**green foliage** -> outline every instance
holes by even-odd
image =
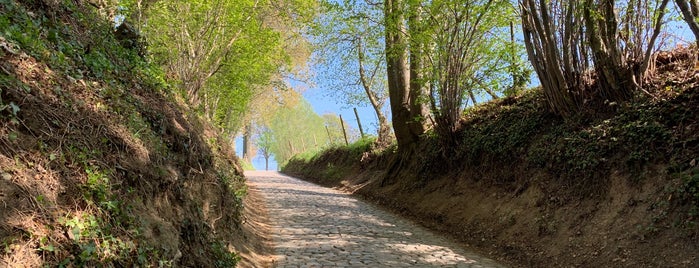
[[[487,104],[470,108],[466,111],[467,117],[472,121],[464,127],[461,134],[466,156],[472,163],[477,164],[490,161],[492,157],[503,161],[514,160],[515,153],[523,153],[528,144],[537,133],[545,129],[546,114],[541,111],[540,96],[535,92],[531,92],[519,97],[517,104]]]
[[[337,142],[337,140],[330,140],[331,137],[341,137],[342,130],[340,126],[338,117],[329,116],[335,124],[329,124],[324,118],[317,115],[307,101],[303,99],[296,105],[289,108],[283,107],[278,111],[270,122],[269,129],[271,136],[270,152],[275,156],[276,161],[282,165],[294,155],[300,153],[307,151],[313,151],[321,147]],[[328,131],[330,131],[330,137],[328,135]]]
[[[150,248],[143,245],[139,245],[133,239],[126,239],[113,233],[113,230],[127,230],[133,237],[138,238],[141,233],[132,225],[135,221],[127,206],[123,204],[115,194],[109,179],[109,172],[103,171],[98,166],[89,166],[85,171],[87,176],[83,189],[83,195],[84,199],[91,209],[83,212],[65,216],[58,219],[59,228],[63,229],[70,239],[70,243],[76,250],[75,254],[66,255],[64,245],[55,241],[50,237],[41,237],[39,250],[43,251],[47,255],[61,258],[59,266],[64,267],[73,265],[82,266],[91,266],[100,263],[112,263],[126,265],[140,264],[145,265],[157,260],[157,253]],[[41,203],[44,197],[38,195],[37,201]]]
[[[111,229],[115,227],[102,221],[99,216],[87,213],[69,216],[59,219],[60,228],[63,228],[70,239],[77,252],[77,253],[62,260],[59,265],[60,267],[81,266],[90,266],[102,263],[119,263],[123,265],[147,265],[158,258],[158,254],[154,250],[142,247],[136,244],[131,240],[124,240],[111,234]],[[41,247],[40,249],[48,254],[58,254],[57,249],[49,239],[44,237],[40,239]],[[133,256],[136,261],[132,263],[129,261]]]
[[[350,155],[357,156],[361,156],[361,154],[365,152],[369,152],[376,141],[376,137],[368,137],[357,140],[357,141],[352,143],[348,146],[346,147],[350,154]]]
[[[356,133],[357,130],[350,127],[348,123],[343,119],[342,123],[339,116],[335,114],[324,114],[322,116],[325,124],[328,128],[329,133],[325,133],[329,140],[328,139],[329,146],[334,146],[339,144],[346,145],[343,130],[343,122],[345,128],[347,131],[348,141],[352,142],[359,137],[359,133]]]
[[[255,169],[252,163],[242,160],[241,161],[241,167],[246,171],[254,171]]]
[[[42,42],[42,30],[41,25],[47,21],[46,17],[40,16],[30,16],[26,9],[18,5],[15,1],[9,0],[2,0],[0,3],[3,6],[0,15],[0,28],[4,32],[0,32],[8,41],[15,42],[22,48],[30,52],[32,56],[41,58],[48,53],[46,45]]]
[[[225,186],[225,187],[229,192],[232,202],[231,206],[224,208],[229,211],[227,213],[237,221],[241,219],[243,208],[243,199],[247,194],[247,186],[243,177],[236,175],[232,169],[223,169],[220,165],[217,170],[219,183]]]
[[[341,154],[349,159],[357,160],[360,159],[363,154],[367,152],[371,152],[376,142],[376,137],[365,137],[367,138],[362,138],[348,145],[342,144],[333,144],[326,147],[313,150],[309,150],[295,155],[288,161],[300,161],[308,163],[316,160],[320,157],[330,152]]]
[[[214,264],[216,268],[223,268],[236,267],[237,263],[242,259],[234,252],[229,251],[223,243],[219,242],[215,242],[211,244],[216,260]]]
[[[115,71],[133,71],[135,75],[148,82],[158,79],[160,85],[164,85],[163,80],[151,74],[155,73],[152,65],[145,63],[136,52],[113,44],[118,43],[113,34],[113,29],[109,23],[90,24],[101,19],[98,14],[81,10],[71,1],[62,1],[62,11],[75,14],[81,17],[77,21],[78,26],[85,29],[89,28],[91,32],[82,33],[84,37],[76,38],[67,23],[60,21],[61,17],[41,13],[37,14],[26,10],[24,6],[18,5],[15,1],[5,0],[3,4],[3,11],[0,15],[0,29],[5,29],[1,34],[10,42],[15,43],[24,50],[28,51],[30,55],[49,64],[53,69],[66,71],[75,79],[82,79],[86,74],[101,79],[116,78]],[[143,75],[150,72],[151,75]]]
[[[565,198],[584,198],[603,194],[608,185],[608,178],[614,173],[629,174],[629,183],[641,183],[651,165],[672,158],[679,162],[690,156],[694,156],[686,143],[679,143],[675,125],[688,126],[694,118],[690,108],[671,103],[651,104],[641,101],[620,108],[617,112],[604,115],[589,115],[563,120],[546,110],[542,90],[536,89],[521,94],[467,109],[463,121],[463,128],[458,132],[459,142],[455,148],[444,150],[439,145],[439,137],[426,135],[418,153],[410,158],[414,162],[405,167],[416,178],[423,180],[449,172],[480,172],[487,169],[487,177],[476,177],[472,179],[503,187],[518,187],[523,181],[532,182],[531,174],[535,171],[547,178],[544,188],[552,187],[551,191],[565,193]],[[335,174],[358,164],[357,152],[367,151],[360,149],[340,152],[333,148],[317,154],[297,156],[284,169],[302,173],[310,166],[323,170],[328,174]],[[696,196],[696,182],[692,176],[687,176],[681,189],[689,196]],[[688,168],[684,166],[672,172],[678,172]],[[501,166],[516,167],[512,169],[502,169]],[[370,153],[370,159],[377,153]],[[347,157],[353,161],[344,162]]]
[[[174,131],[168,127],[166,119],[181,119],[169,114],[156,114],[160,111],[179,113],[177,104],[165,102],[144,104],[143,101],[166,100],[174,97],[169,92],[170,85],[162,68],[145,60],[136,51],[122,47],[114,36],[113,20],[102,16],[116,6],[104,2],[97,8],[82,1],[24,1],[0,0],[0,58],[22,59],[21,67],[36,74],[37,84],[31,79],[26,85],[14,76],[28,75],[5,67],[13,65],[8,62],[0,72],[0,121],[9,121],[7,139],[15,144],[11,154],[18,168],[29,169],[41,166],[51,171],[47,174],[60,181],[62,192],[58,202],[43,193],[28,197],[35,198],[36,228],[49,230],[40,237],[28,231],[25,237],[2,239],[4,243],[16,238],[36,251],[44,266],[69,267],[128,267],[173,266],[172,260],[167,260],[150,244],[153,237],[145,237],[140,230],[144,223],[135,217],[133,206],[142,201],[140,195],[159,189],[145,189],[146,180],[159,179],[169,171],[160,165],[166,157],[175,169],[187,166],[185,157],[173,159],[173,154],[181,154],[167,147],[175,143],[179,146],[207,146],[197,140],[200,133],[181,121],[174,123],[183,128]],[[246,189],[242,180],[230,165],[217,166],[222,172],[221,180],[230,192],[225,212],[238,219]],[[128,159],[133,149],[146,153],[148,159],[135,170],[122,163],[137,159]],[[221,267],[235,264],[236,254],[216,252]],[[13,130],[21,124],[34,137],[19,145],[15,141],[23,141],[25,133]],[[255,67],[257,54],[238,59],[251,62],[250,67],[258,69],[274,67]],[[208,148],[188,157],[193,163],[204,157]],[[66,115],[88,120],[88,125],[75,127],[76,118],[60,118]],[[16,93],[26,94],[29,102],[18,102]],[[273,41],[277,37],[272,33],[261,42]],[[216,248],[205,248],[208,255],[215,252]],[[7,100],[5,90],[14,91]],[[250,52],[257,45],[248,44]],[[37,99],[46,102],[36,106]],[[13,254],[10,249],[3,254]]]
[[[360,1],[323,1],[321,14],[312,25],[311,33],[315,38],[313,39],[316,50],[316,60],[319,73],[316,77],[317,82],[321,87],[326,89],[325,94],[339,104],[351,106],[359,105],[364,106],[370,105],[369,99],[361,80],[360,63],[364,69],[367,85],[378,101],[381,109],[388,96],[386,85],[386,78],[384,74],[386,66],[383,39],[382,9],[380,5],[373,5]]]
[[[698,201],[699,203],[699,168],[694,168],[696,169],[693,169],[689,176],[686,177],[685,182],[685,188],[687,189],[687,193],[689,193],[691,198],[693,198],[694,203],[696,206]]]
[[[262,127],[259,131],[255,143],[258,149],[262,155],[265,159],[265,170],[269,170],[269,160],[273,153],[272,151],[272,147],[274,144],[274,139],[272,131],[267,127]]]
[[[7,104],[3,103],[1,97],[0,99],[0,116],[4,117],[3,112],[6,112],[10,120],[13,124],[19,124],[17,117],[19,112],[20,112],[20,107],[16,104],[13,102],[11,102]]]
[[[677,194],[679,202],[688,207],[688,211],[686,216],[687,224],[696,225],[696,217],[699,217],[699,167],[695,166],[686,171],[675,174],[680,178],[680,182],[674,190],[672,194]],[[697,160],[693,160],[695,165]]]
[[[90,166],[85,171],[87,174],[87,180],[85,184],[85,197],[89,202],[93,202],[107,211],[114,213],[118,211],[120,205],[118,201],[114,200],[114,196],[111,195],[111,187],[108,174],[106,172],[100,171],[98,167]]]
[[[696,169],[686,177],[684,183],[684,191],[686,192],[691,203],[691,207],[689,213],[689,217],[695,217],[699,216],[699,169]]]
[[[153,159],[160,159],[167,156],[168,151],[167,146],[162,140],[161,136],[165,131],[160,124],[157,119],[152,119],[146,118],[142,112],[147,108],[136,100],[132,100],[127,96],[122,96],[129,102],[121,103],[122,107],[119,107],[124,110],[122,114],[122,122],[125,122],[125,125],[133,136],[135,138],[141,141],[145,145],[152,149],[158,155]]]
[[[151,5],[144,11],[148,18],[148,23],[141,26],[150,46],[153,60],[165,67],[170,75],[179,81],[179,87],[188,97],[191,103],[200,107],[204,114],[215,122],[221,129],[234,133],[238,131],[251,101],[260,88],[270,87],[274,76],[286,69],[290,69],[291,59],[282,35],[278,29],[273,28],[266,17],[275,12],[286,17],[290,21],[312,14],[311,5],[313,1],[301,0],[278,3],[248,0],[242,1],[197,1],[160,1]],[[128,6],[133,10],[133,3]]]
[[[103,79],[106,74],[111,70],[115,68],[114,67],[104,54],[98,51],[93,50],[89,53],[85,55],[84,59],[87,66],[94,76],[99,79]]]
[[[382,153],[374,150],[374,146],[376,142],[375,136],[358,140],[348,145],[338,144],[319,150],[314,150],[295,155],[282,167],[282,171],[294,174],[302,174],[305,176],[310,176],[322,182],[333,182],[351,175],[357,164],[366,161],[365,157],[369,154],[376,155]]]
[[[657,160],[669,145],[671,134],[670,130],[667,126],[656,121],[645,121],[644,118],[654,118],[657,114],[652,110],[640,110],[621,114],[609,119],[584,123],[585,127],[581,129],[571,127],[571,122],[566,126],[556,126],[543,136],[535,141],[528,152],[528,159],[534,166],[545,168],[554,174],[561,174],[562,181],[576,189],[594,190],[605,183],[605,181],[596,181],[597,178],[607,178],[613,169],[629,172],[637,175],[631,176],[632,180],[637,180],[647,164]],[[623,153],[626,166],[617,166],[613,164],[619,153]]]
[[[323,150],[307,150],[309,151],[302,152],[293,156],[289,161],[296,161],[298,160],[308,162],[312,160],[319,155],[319,154],[323,152]]]
[[[524,87],[529,82],[530,67],[523,57],[524,51],[523,45],[510,40],[511,31],[521,31],[517,29],[510,29],[510,23],[518,22],[517,12],[512,4],[508,1],[460,1],[446,0],[444,1],[433,1],[429,7],[428,23],[432,23],[423,34],[423,38],[433,39],[437,47],[433,53],[438,57],[445,55],[447,47],[462,42],[470,46],[464,51],[458,51],[464,55],[464,64],[468,65],[464,71],[462,85],[464,92],[472,92],[478,95],[485,94],[489,91],[500,94]],[[443,65],[430,66],[432,75],[430,79],[436,81],[447,78]],[[458,36],[454,37],[451,30],[462,34],[466,33],[471,35]],[[453,10],[448,10],[454,6],[461,6]],[[439,23],[443,21],[447,21],[446,25]],[[416,42],[424,42],[422,39]],[[442,83],[435,87],[441,87]],[[461,16],[456,18],[451,16]]]

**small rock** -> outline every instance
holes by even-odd
[[[12,175],[8,173],[3,172],[3,173],[0,174],[0,176],[3,180],[10,181],[11,181],[12,177]]]

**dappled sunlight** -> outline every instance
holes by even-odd
[[[415,256],[413,262],[420,263],[425,263],[441,265],[468,263],[477,263],[477,261],[458,254],[449,248],[442,246],[438,246],[420,243],[409,243],[392,244],[386,244],[390,249],[401,254],[408,256]],[[453,260],[447,261],[442,258],[447,255],[454,255]]]
[[[275,172],[246,172],[249,183],[262,192],[265,197],[273,227],[273,239],[275,243],[278,267],[287,267],[286,265],[306,265],[311,267],[332,266],[391,267],[429,266],[466,267],[477,264],[486,267],[502,267],[493,261],[465,251],[461,246],[393,214],[385,212],[373,206],[358,200],[345,193],[287,177]]]

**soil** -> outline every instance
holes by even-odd
[[[248,268],[261,268],[272,267],[274,257],[273,242],[271,236],[271,227],[268,219],[269,215],[262,196],[258,189],[253,186],[249,186],[244,202],[243,223],[243,236],[245,240],[236,245],[236,251],[240,254],[242,258],[237,267]]]
[[[673,198],[665,189],[674,182],[663,175],[658,175],[639,186],[631,183],[628,177],[613,174],[608,195],[600,198],[567,202],[546,194],[539,187],[533,186],[515,193],[479,183],[464,174],[432,180],[418,188],[402,183],[381,186],[384,174],[379,171],[364,171],[356,170],[355,174],[336,182],[329,182],[309,174],[289,173],[317,183],[351,192],[403,215],[427,227],[455,238],[466,247],[507,263],[513,267],[696,267],[699,263],[696,230],[679,228],[672,226],[677,216],[668,216],[668,209],[660,204]]]
[[[345,190],[406,216],[432,229],[450,235],[470,248],[515,267],[699,267],[699,230],[696,213],[699,202],[696,187],[699,176],[699,114],[695,111],[699,104],[698,72],[693,63],[694,56],[686,47],[677,51],[658,54],[657,76],[647,85],[652,98],[641,97],[627,106],[588,117],[593,119],[564,121],[548,115],[537,97],[520,97],[496,101],[477,109],[464,118],[464,130],[470,139],[457,150],[439,150],[440,142],[427,139],[404,155],[394,148],[370,149],[359,155],[347,150],[333,149],[310,159],[293,159],[282,169],[285,173],[327,186]],[[479,146],[478,142],[487,143],[487,148]]]

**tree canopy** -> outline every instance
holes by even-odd
[[[372,107],[378,120],[378,143],[390,143],[390,128],[385,109],[388,98],[385,71],[385,53],[382,39],[384,28],[381,22],[382,10],[379,5],[360,1],[323,1],[323,7],[311,32],[316,48],[315,59],[319,71],[317,77],[317,84],[324,88],[326,95],[331,96],[338,102],[345,105],[362,106],[368,105]]]
[[[338,142],[340,137],[342,137],[342,130],[337,116],[327,115],[322,117],[314,112],[309,102],[299,96],[299,98],[295,105],[282,107],[278,110],[260,135],[268,135],[266,143],[268,150],[278,163],[283,164],[294,155],[303,152],[319,149]]]
[[[464,108],[480,101],[510,95],[527,86],[532,67],[541,83],[548,106],[553,113],[565,117],[574,116],[585,106],[626,101],[643,90],[643,83],[652,71],[652,57],[669,9],[669,0],[642,0],[624,1],[602,0],[571,1],[507,0],[386,0],[381,2],[365,0],[317,1],[313,0],[169,1],[122,1],[146,37],[151,59],[164,67],[170,77],[177,81],[188,101],[232,136],[246,128],[247,145],[260,129],[301,145],[315,143],[283,132],[293,128],[290,124],[300,116],[311,125],[325,126],[320,116],[315,115],[305,101],[295,102],[290,84],[294,80],[311,81],[307,64],[312,54],[315,63],[325,68],[317,71],[316,82],[340,103],[351,105],[372,105],[379,121],[379,141],[389,141],[388,111],[399,148],[409,148],[431,129],[449,144],[456,142],[455,137]],[[693,31],[696,27],[697,1],[676,1],[682,16]],[[299,150],[291,145],[279,146],[269,151],[283,161]],[[301,130],[325,137],[323,128]]]
[[[189,0],[185,1],[150,1],[144,4],[139,1],[125,1],[125,6],[130,7],[134,16],[148,43],[151,59],[165,68],[171,78],[178,82],[188,101],[225,131],[234,134],[242,127],[252,101],[263,92],[278,89],[283,77],[305,61],[303,39],[296,30],[315,13],[315,0],[301,0],[274,1],[266,0],[245,0],[237,1],[219,0],[211,1]]]

